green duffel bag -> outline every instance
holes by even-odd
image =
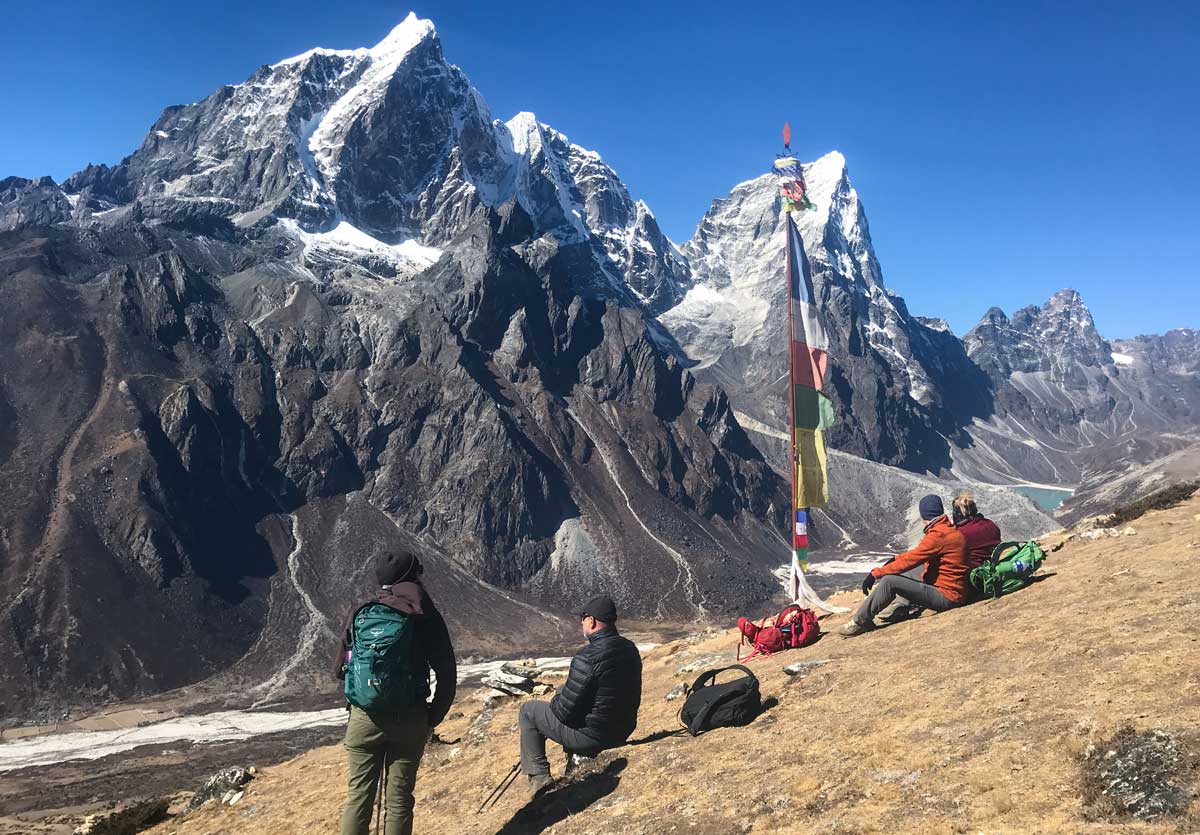
[[[985,563],[970,572],[969,579],[973,587],[983,595],[994,599],[1026,587],[1047,556],[1037,541],[1019,542],[1011,541],[999,544]]]

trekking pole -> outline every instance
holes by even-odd
[[[382,772],[381,793],[384,797],[384,802],[382,806],[383,827],[383,831],[387,833],[387,819],[388,811],[386,799],[386,795],[388,784],[388,780],[389,764],[385,755],[384,767]],[[379,835],[377,825],[377,835]]]
[[[477,811],[477,815],[482,813],[489,804],[489,801],[493,807],[501,797],[517,778],[520,765],[520,761],[514,764],[510,770],[481,805]]]
[[[381,820],[384,813],[384,794],[386,790],[386,758],[384,762],[384,767],[380,772],[376,788],[377,790],[375,822],[375,835],[380,835],[381,824]]]

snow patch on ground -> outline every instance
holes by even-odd
[[[773,428],[746,414],[735,410],[734,415],[741,426],[746,429],[771,437],[791,443],[791,437],[787,432]]]
[[[1131,355],[1113,352],[1111,356],[1114,363],[1120,366],[1129,366],[1134,364],[1135,360]]]

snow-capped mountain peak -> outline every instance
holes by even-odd
[[[769,173],[738,183],[726,197],[716,199],[692,236],[681,248],[693,272],[695,286],[682,303],[663,317],[664,324],[674,332],[690,357],[703,366],[715,361],[726,349],[754,342],[766,327],[779,327],[786,314],[786,283],[783,277],[783,215],[779,212],[776,175]],[[830,296],[825,284],[833,282],[848,291],[875,299],[881,311],[897,315],[887,293],[871,246],[865,216],[849,177],[844,156],[836,150],[802,167],[814,210],[793,214],[814,270],[818,298]],[[879,334],[890,330],[883,319],[875,323]]]
[[[478,210],[516,201],[533,222],[535,231],[564,243],[589,244],[608,281],[596,290],[640,302],[656,313],[674,304],[691,283],[687,267],[646,206],[636,204],[619,178],[596,152],[576,145],[526,111],[505,122],[493,120],[485,102],[459,68],[446,61],[433,23],[411,14],[375,46],[348,50],[317,48],[262,68],[241,84],[224,87],[200,103],[169,108],[153,126],[141,148],[117,167],[92,167],[69,180],[67,192],[87,211],[101,211],[137,200],[152,214],[161,209],[177,213],[180,202],[188,202],[191,215],[216,215],[240,225],[254,224],[267,215],[293,219],[304,233],[323,234],[343,225],[390,245],[405,241],[439,248],[449,244]]]
[[[512,149],[515,154],[523,156],[542,150],[541,127],[537,120],[536,115],[528,111],[520,111],[504,124],[512,141]]]
[[[399,24],[382,40],[369,50],[370,55],[374,60],[398,63],[415,46],[428,38],[436,37],[436,30],[431,20],[419,18],[411,11],[406,18]]]
[[[436,31],[432,21],[418,18],[415,13],[411,13],[383,39],[373,47],[362,47],[351,49],[333,49],[322,47],[316,47],[294,56],[283,59],[270,65],[272,69],[292,65],[303,64],[315,56],[383,60],[399,61],[410,50],[426,38],[436,37]]]

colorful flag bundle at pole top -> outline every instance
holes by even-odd
[[[826,507],[829,498],[826,459],[823,431],[831,427],[835,419],[832,402],[822,391],[828,360],[829,341],[815,302],[811,269],[799,231],[791,213],[815,208],[808,199],[801,166],[790,151],[790,128],[784,125],[785,152],[775,162],[786,229],[786,273],[789,286],[789,360],[792,461],[793,557],[800,571],[806,567],[808,552],[808,509]]]
[[[789,125],[785,122],[784,131],[784,153],[778,155],[773,166],[779,181],[779,191],[784,211],[789,213],[797,210],[802,211],[816,209],[808,197],[800,161],[792,153],[790,147],[791,130]]]

